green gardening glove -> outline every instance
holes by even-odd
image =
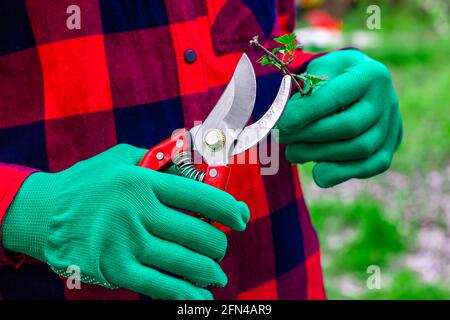
[[[228,279],[216,261],[224,257],[227,245],[225,234],[207,222],[176,210],[178,208],[194,212],[237,230],[244,230],[249,218],[249,211],[245,204],[237,201],[229,194],[213,187],[193,180],[136,166],[147,150],[126,145],[119,145],[90,159],[83,161],[60,173],[34,173],[24,183],[6,214],[3,225],[3,244],[6,249],[27,254],[49,264],[58,275],[67,276],[67,268],[72,265],[79,266],[82,281],[97,284],[109,288],[123,287],[155,298],[170,299],[212,299],[211,293],[203,287],[213,285],[223,287]]]
[[[286,156],[289,161],[295,163],[316,162],[313,171],[314,181],[321,187],[330,187],[352,178],[367,178],[386,171],[390,166],[394,152],[401,141],[402,133],[401,117],[397,98],[388,69],[383,65],[357,50],[343,50],[327,54],[312,61],[307,68],[307,73],[326,76],[330,78],[309,95],[301,97],[297,94],[291,98],[281,119],[278,124],[280,142],[287,144]]]

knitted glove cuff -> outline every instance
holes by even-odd
[[[48,237],[51,217],[46,207],[50,200],[48,198],[49,194],[48,190],[51,183],[51,175],[46,173],[38,172],[30,175],[24,182],[10,206],[4,219],[2,229],[3,245],[6,249],[17,252],[24,253],[37,259],[46,262],[44,251]]]

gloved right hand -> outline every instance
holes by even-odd
[[[216,261],[224,257],[227,245],[226,235],[207,222],[173,209],[178,208],[194,212],[239,231],[244,230],[249,218],[249,208],[242,202],[236,201],[230,194],[205,184],[185,178],[136,166],[147,150],[137,148],[127,145],[120,145],[58,173],[33,173],[24,183],[7,212],[2,226],[3,244],[6,249],[27,254],[50,265],[58,275],[67,276],[67,268],[73,264],[80,268],[82,281],[96,284],[111,288],[121,287],[161,299],[211,299],[212,295],[205,287],[209,285],[224,286],[227,282],[226,276]]]

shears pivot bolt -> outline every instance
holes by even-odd
[[[161,161],[164,157],[164,153],[162,152],[158,152],[156,155],[157,160]]]
[[[225,134],[219,129],[211,129],[205,136],[205,145],[210,151],[214,152],[219,150],[223,148],[225,144]]]

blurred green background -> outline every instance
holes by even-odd
[[[335,34],[342,42],[326,44],[305,43],[306,50],[315,51],[335,48],[342,45],[361,45],[362,49],[374,58],[380,60],[390,68],[398,93],[404,124],[404,138],[389,172],[368,180],[353,180],[331,189],[320,189],[313,183],[311,175],[312,164],[301,165],[301,174],[305,193],[321,243],[326,287],[329,299],[450,299],[450,142],[450,33],[449,28],[450,4],[448,0],[372,1],[303,1],[299,16],[298,35],[301,42],[312,30],[307,16],[317,8],[341,19],[341,31]],[[377,4],[381,10],[381,30],[367,30],[366,21],[369,15],[366,11],[367,6]],[[367,268],[373,264],[381,269],[381,289],[368,289],[366,282],[368,277]]]

